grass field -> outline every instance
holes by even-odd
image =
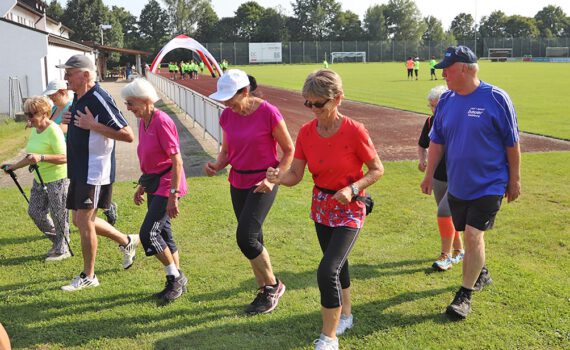
[[[309,349],[320,330],[319,297],[315,273],[320,254],[313,227],[308,217],[310,182],[308,175],[298,187],[281,189],[263,230],[277,276],[288,286],[276,312],[268,315],[248,317],[241,311],[254,297],[254,280],[248,264],[234,242],[235,221],[232,212],[227,181],[223,175],[212,178],[189,178],[190,196],[181,203],[182,216],[174,221],[175,237],[181,249],[182,268],[190,279],[188,294],[171,305],[159,307],[148,297],[163,286],[163,272],[155,259],[143,257],[141,248],[134,266],[125,272],[121,267],[121,256],[115,244],[101,238],[96,268],[101,287],[70,294],[60,291],[59,287],[80,271],[82,264],[79,256],[57,263],[43,263],[43,257],[49,246],[27,216],[24,201],[16,189],[0,189],[0,211],[3,223],[0,233],[0,320],[10,332],[15,349]],[[445,273],[433,273],[429,267],[438,254],[439,244],[433,198],[420,194],[419,187],[421,176],[414,162],[390,162],[385,164],[386,175],[370,189],[377,203],[350,257],[355,328],[341,338],[341,349],[567,349],[570,339],[570,186],[567,178],[570,168],[567,153],[523,154],[523,194],[518,202],[503,205],[494,230],[487,233],[488,264],[495,283],[474,296],[474,312],[465,322],[449,322],[442,313],[460,282],[460,265]],[[119,203],[119,228],[126,232],[136,232],[145,212],[132,204],[132,184],[124,183],[115,186],[114,197]],[[74,229],[71,242],[76,252],[80,253],[78,233]]]
[[[10,119],[4,118],[0,118],[0,163],[5,161],[9,158],[13,157],[17,152],[25,146],[30,131],[25,129],[25,123],[17,123]]]
[[[570,109],[570,101],[567,97],[570,92],[570,64],[558,63],[525,63],[521,62],[493,63],[481,60],[479,77],[483,80],[500,87],[508,92],[515,105],[521,130],[570,140],[570,119],[567,114]],[[429,81],[429,66],[424,61],[420,70],[420,81],[407,81],[404,63],[355,63],[337,64],[329,66],[342,76],[346,95],[348,99],[429,114],[426,98],[428,91],[437,84],[446,84],[441,78],[441,71],[437,70],[439,81]],[[319,65],[263,65],[238,67],[257,77],[258,83],[300,91],[308,73],[323,66]]]

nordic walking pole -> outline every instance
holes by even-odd
[[[24,191],[19,183],[17,179],[17,177],[13,170],[9,170],[7,165],[3,169],[5,172],[9,174],[15,183],[19,190],[26,200],[29,205],[29,201]]]
[[[37,164],[33,164],[29,166],[29,171],[32,172],[35,170],[43,190],[47,192],[47,187],[44,182],[39,170],[39,168]],[[75,256],[72,250],[69,242],[66,236],[64,231],[61,226],[59,221],[54,217],[53,220],[55,222],[62,233],[64,238],[64,240],[69,250],[71,256]],[[48,200],[48,207],[49,205],[49,198]]]

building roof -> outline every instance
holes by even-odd
[[[83,44],[91,47],[100,51],[107,52],[116,52],[124,54],[133,55],[140,55],[147,56],[152,55],[152,52],[145,51],[133,49],[123,48],[114,47],[105,45],[101,45],[91,42],[83,42]]]
[[[60,46],[68,48],[75,49],[88,52],[92,52],[93,50],[94,49],[86,45],[75,42],[60,36],[52,35],[54,34],[49,34],[48,37],[48,43],[53,45]]]

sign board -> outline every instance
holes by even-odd
[[[282,63],[282,42],[275,42],[273,43],[249,43],[249,63]]]

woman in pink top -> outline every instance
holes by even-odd
[[[147,193],[147,213],[140,229],[140,240],[147,256],[155,255],[159,261],[163,264],[166,275],[165,289],[153,295],[166,302],[172,301],[179,297],[185,291],[188,280],[179,268],[179,256],[177,247],[173,239],[170,220],[177,217],[179,213],[178,199],[186,194],[187,188],[177,129],[171,118],[165,113],[154,107],[154,103],[159,99],[154,87],[146,80],[139,78],[124,87],[122,91],[122,95],[129,110],[139,119],[139,144],[137,150],[141,171],[145,174],[153,174],[158,180],[157,188],[151,188],[150,184],[139,184],[134,195],[134,201],[137,206],[144,202],[143,194]]]
[[[206,164],[204,170],[208,176],[212,176],[230,164],[231,168],[229,178],[232,203],[238,223],[236,235],[238,245],[244,255],[249,259],[259,288],[256,298],[245,310],[250,314],[268,313],[274,309],[285,290],[285,285],[274,276],[268,252],[264,245],[262,225],[274,201],[278,188],[266,180],[265,175],[267,167],[277,167],[284,170],[288,168],[293,158],[293,143],[281,114],[277,108],[251,93],[257,88],[256,80],[241,70],[230,69],[217,81],[217,91],[209,97],[223,102],[226,107],[220,118],[220,124],[223,130],[223,139],[222,148],[215,162]],[[277,144],[279,144],[283,154],[280,161],[277,156]]]

